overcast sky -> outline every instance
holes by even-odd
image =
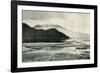
[[[31,11],[23,10],[22,15],[23,21],[22,22],[26,23],[30,26],[32,27],[38,24],[40,25],[49,24],[55,24],[60,25],[65,28],[70,30],[73,31],[84,33],[88,33],[89,35],[90,31],[90,14],[82,13],[69,13],[65,12],[67,13],[59,12],[51,12],[37,11]]]

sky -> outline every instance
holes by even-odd
[[[88,33],[89,35],[90,31],[90,14],[88,13],[76,13],[72,12],[74,13],[70,12],[65,12],[67,13],[63,12],[53,12],[47,11],[49,12],[45,11],[41,11],[27,10],[23,10],[22,13],[22,22],[26,23],[31,27],[33,27],[38,24],[38,25],[51,24],[56,24],[61,26],[69,30],[83,33]]]

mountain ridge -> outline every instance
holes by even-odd
[[[22,23],[22,41],[25,42],[61,42],[65,40],[65,39],[69,39],[70,37],[65,35],[64,33],[60,32],[54,28],[48,29],[49,30],[37,29],[33,28],[29,26],[25,23]]]
[[[39,24],[33,27],[36,29],[42,29],[47,30],[53,28],[55,28],[59,31],[71,37],[71,38],[78,39],[89,39],[90,37],[90,35],[89,34],[83,33],[72,31],[61,26],[56,24],[52,25],[54,24],[47,24],[39,25]]]

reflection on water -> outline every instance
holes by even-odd
[[[22,51],[22,61],[25,62],[33,62],[37,61],[35,62],[39,61],[37,62],[44,61],[54,61],[69,60],[77,60],[86,59],[90,59],[90,48],[89,41],[83,41],[85,42],[81,41],[82,42],[78,41],[79,42],[75,41],[74,42],[72,41],[66,41],[68,42],[58,43],[23,43],[22,48],[23,46]]]

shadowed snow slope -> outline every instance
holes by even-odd
[[[47,30],[53,28],[54,28],[63,33],[71,37],[71,38],[78,39],[89,39],[89,34],[77,32],[72,31],[65,28],[59,25],[53,24],[45,24],[43,25],[37,25],[33,27],[36,29],[42,29]],[[72,29],[73,29],[73,28],[72,27]]]

